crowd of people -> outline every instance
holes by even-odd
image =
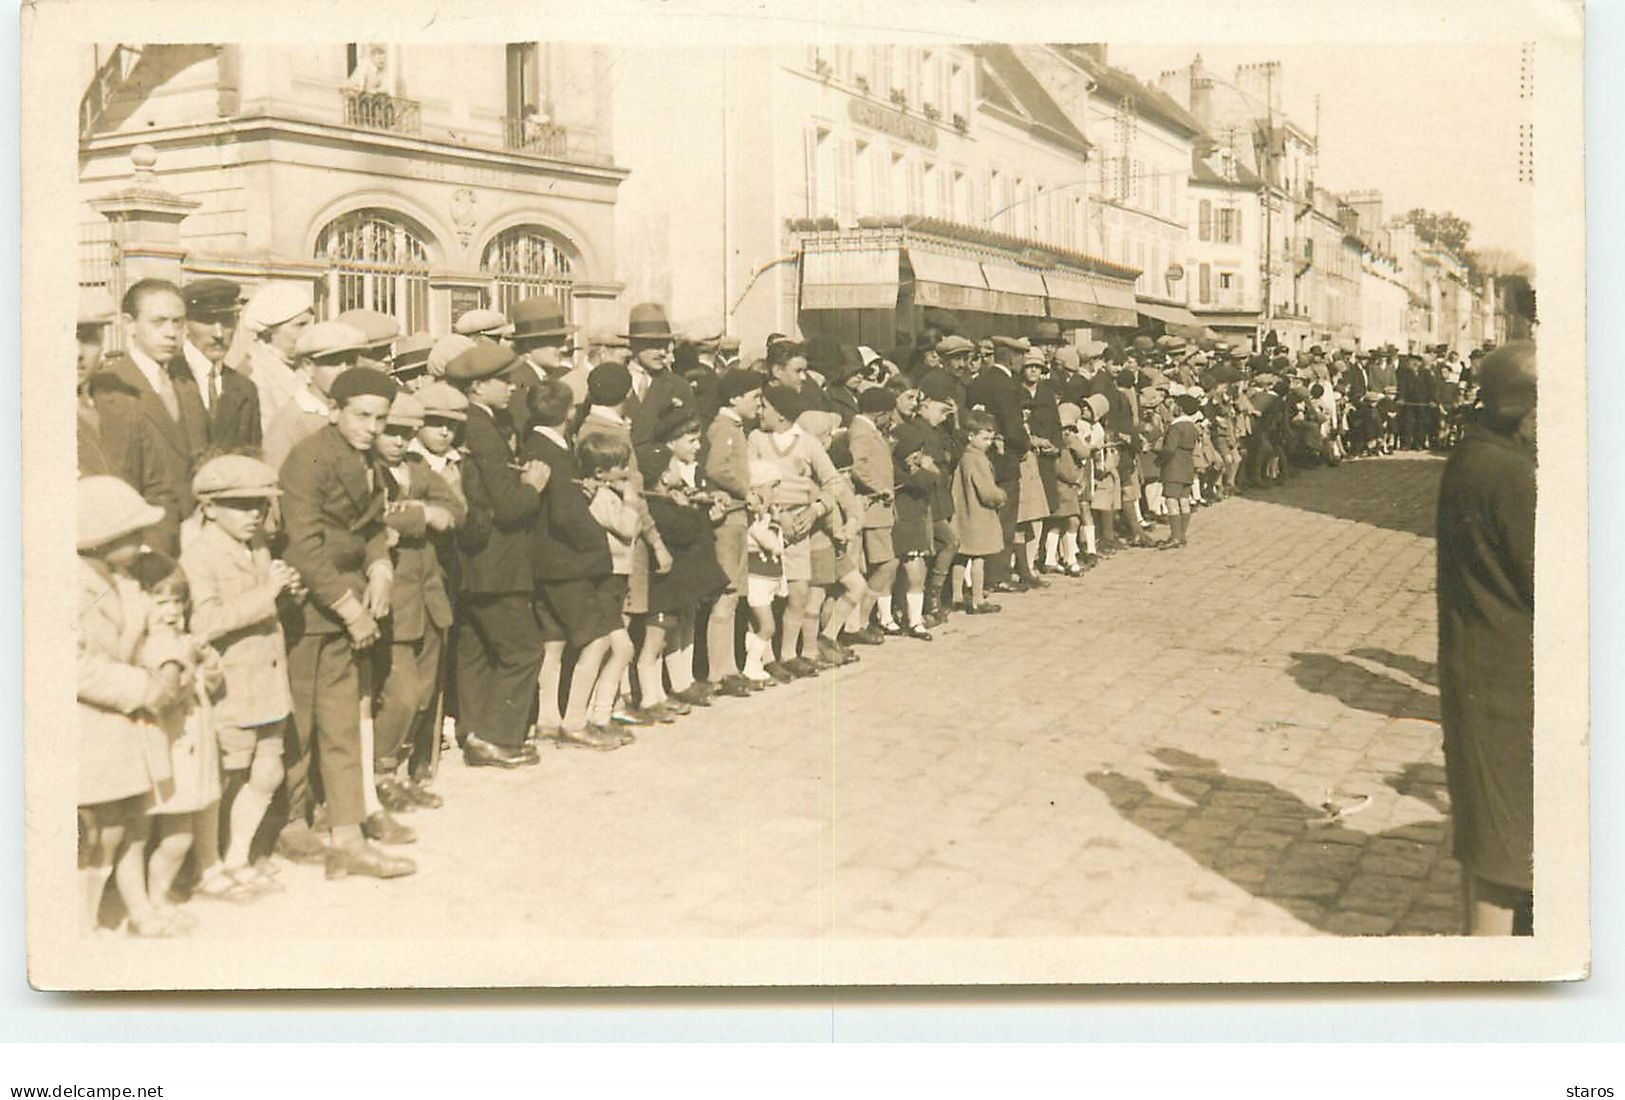
[[[1069,340],[1052,321],[1027,336],[970,340],[947,318],[890,351],[772,333],[749,363],[736,339],[680,340],[658,304],[635,305],[623,332],[581,334],[549,295],[463,314],[448,335],[403,334],[392,317],[360,309],[315,321],[308,293],[271,283],[244,302],[235,282],[141,280],[123,296],[123,353],[104,355],[104,317],[82,317],[79,332],[79,814],[85,927],[173,937],[196,924],[186,897],[245,903],[280,889],[277,858],[325,866],[326,877],[411,875],[414,830],[400,818],[441,806],[433,787],[443,750],[472,767],[519,769],[540,763],[540,745],[610,753],[694,711],[853,663],[882,645],[927,643],[950,615],[999,613],[998,596],[1049,588],[1129,549],[1186,547],[1195,511],[1247,487],[1267,490],[1304,466],[1387,450],[1450,445],[1471,399],[1472,365],[1443,354],[1289,352],[1142,334],[1119,342]]]

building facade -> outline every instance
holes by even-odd
[[[356,43],[324,46],[122,45],[98,49],[80,113],[80,192],[85,200],[81,284],[101,284],[117,299],[117,228],[95,211],[94,199],[130,184],[132,150],[141,143],[154,147],[157,185],[197,205],[180,226],[183,277],[215,275],[237,279],[250,289],[270,279],[309,286],[319,316],[365,307],[395,316],[406,331],[446,331],[455,317],[476,306],[502,307],[540,290],[557,293],[578,322],[607,325],[619,312],[614,217],[617,192],[627,173],[614,162],[605,48],[538,43],[442,46]]]
[[[1189,188],[1190,217],[1185,266],[1190,285],[1187,305],[1200,322],[1229,339],[1251,345],[1257,339],[1263,288],[1259,260],[1263,242],[1263,182],[1240,162],[1229,147],[1211,144],[1193,154]]]

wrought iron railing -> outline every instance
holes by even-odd
[[[552,157],[561,157],[566,154],[568,135],[563,127],[531,119],[508,117],[503,120],[503,144],[505,149]]]
[[[346,125],[383,132],[416,135],[421,129],[420,102],[382,92],[365,92],[345,88],[343,94],[343,118]]]

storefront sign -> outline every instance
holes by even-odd
[[[907,115],[866,99],[853,98],[849,100],[849,115],[854,122],[889,135],[933,149],[937,147],[937,131],[935,126],[926,120]]]

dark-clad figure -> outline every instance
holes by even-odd
[[[225,279],[209,278],[188,283],[182,290],[186,311],[186,333],[182,349],[183,364],[191,376],[204,413],[202,434],[212,449],[223,452],[260,448],[263,431],[258,389],[247,376],[224,363],[239,324],[242,291],[238,283]]]
[[[1437,516],[1438,665],[1446,766],[1455,835],[1455,853],[1465,869],[1468,930],[1474,935],[1532,935],[1533,759],[1533,669],[1536,369],[1534,344],[1511,344],[1486,357],[1480,369],[1481,414],[1447,462],[1442,481]]]

